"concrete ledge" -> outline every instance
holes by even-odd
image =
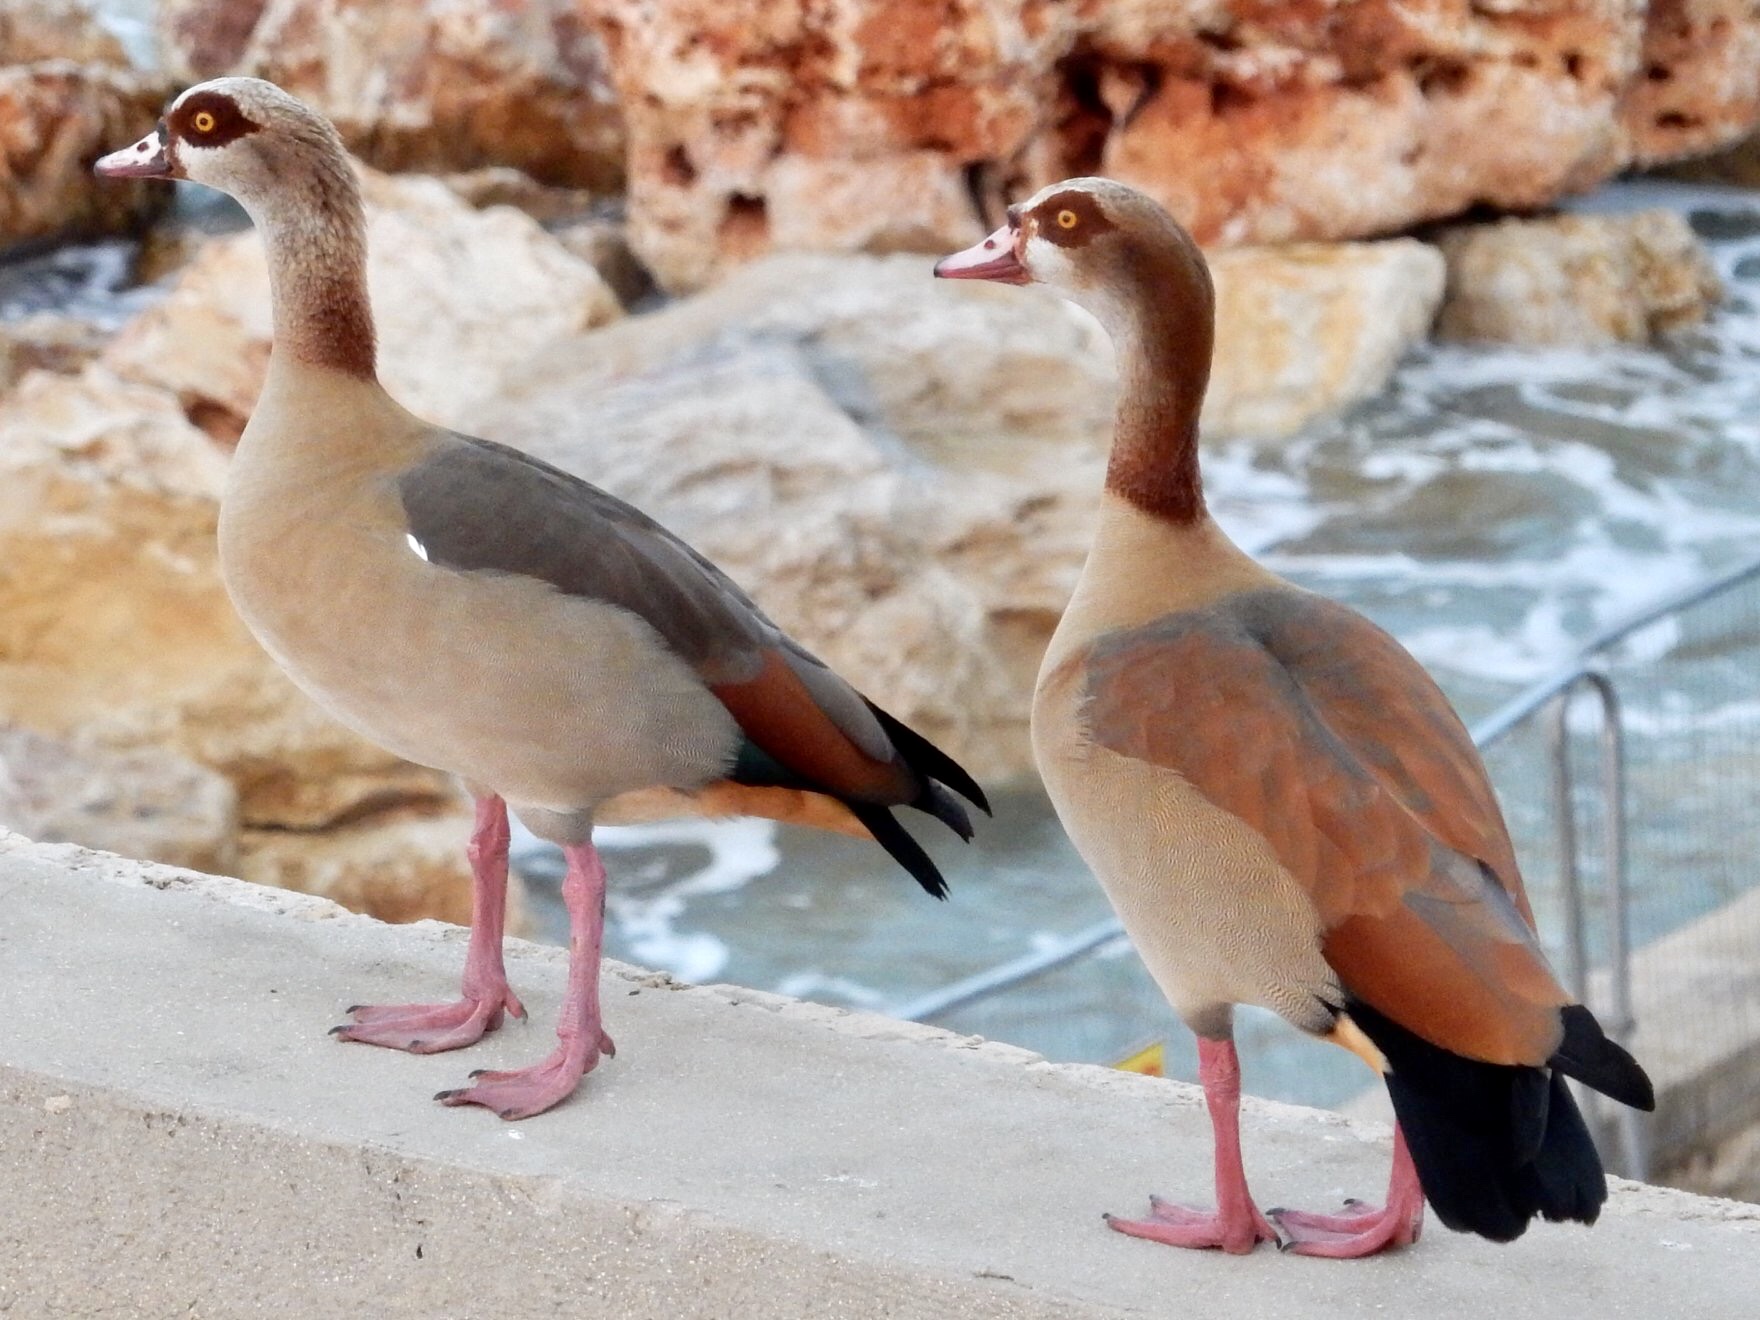
[[[563,968],[562,951],[515,943],[509,968],[534,1017],[461,1054],[419,1058],[332,1042],[324,1034],[347,1002],[451,995],[463,950],[462,931],[435,925],[385,927],[315,899],[0,835],[0,1261],[0,1315],[602,1316],[609,1317],[953,1317],[1280,1316],[1751,1316],[1760,1275],[1760,1208],[1626,1184],[1594,1231],[1541,1226],[1507,1249],[1433,1229],[1415,1251],[1366,1263],[1311,1262],[1262,1250],[1246,1260],[1175,1251],[1104,1232],[1100,1210],[1139,1211],[1149,1189],[1202,1200],[1208,1193],[1208,1124],[1191,1088],[1082,1066],[1048,1065],[1025,1051],[727,987],[689,988],[621,966],[606,970],[607,1021],[620,1049],[561,1110],[517,1126],[428,1100],[473,1068],[527,1062],[547,1050]],[[1254,1103],[1247,1114],[1248,1161],[1264,1202],[1329,1205],[1345,1194],[1378,1195],[1387,1172],[1384,1130],[1309,1111]]]

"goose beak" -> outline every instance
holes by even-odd
[[[1011,284],[1024,285],[1032,282],[1032,277],[1019,259],[1017,250],[1020,234],[1014,223],[1009,221],[974,246],[943,258],[934,267],[934,276],[941,278],[986,280]]]
[[[165,130],[163,124],[131,146],[106,155],[94,163],[94,173],[101,177],[124,179],[165,179],[173,177],[171,164],[166,147]]]

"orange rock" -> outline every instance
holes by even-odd
[[[1073,38],[1071,7],[1042,0],[835,0],[685,0],[659,7],[641,0],[582,0],[581,11],[600,26],[627,122],[631,242],[663,286],[675,290],[701,287],[732,265],[777,248],[934,250],[960,244],[975,225],[974,195],[994,188],[988,172],[1022,152],[1055,107],[1055,64]]]
[[[1062,177],[1102,171],[1154,194],[1210,246],[1384,234],[1480,205],[1534,209],[1630,166],[1709,150],[1742,136],[1760,117],[1760,29],[1741,0],[1228,0],[1195,6],[1154,0],[992,0],[578,0],[581,13],[599,24],[627,117],[631,238],[664,287],[686,291],[772,248],[945,250],[997,219],[997,202]]]
[[[442,172],[496,165],[514,166],[547,184],[610,189],[621,183],[623,147],[620,118],[605,75],[598,41],[569,0],[452,0],[444,5],[402,0],[168,0],[159,7],[158,31],[168,64],[185,82],[237,72],[270,79],[331,117],[353,152],[380,169]]]
[[[88,236],[135,228],[169,201],[169,190],[95,179],[89,162],[116,144],[131,141],[151,126],[162,100],[162,91],[152,79],[109,63],[80,64],[65,58],[6,64],[6,47],[0,47],[0,249],[25,240],[66,236]],[[16,40],[18,32],[0,33]]]

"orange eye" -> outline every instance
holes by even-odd
[[[212,133],[218,123],[214,114],[205,110],[197,112],[191,119],[193,129],[200,134]]]
[[[1058,225],[1065,230],[1075,229],[1079,222],[1079,217],[1074,211],[1067,209],[1059,211],[1056,218]]]

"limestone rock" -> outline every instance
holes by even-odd
[[[1596,184],[1626,167],[1708,150],[1738,138],[1760,119],[1760,21],[1741,0],[1505,0],[1471,5],[1375,0],[1307,5],[1114,0],[1076,5],[1030,0],[687,0],[578,0],[600,22],[629,127],[631,218],[637,249],[668,289],[696,288],[734,264],[773,249],[954,248],[996,221],[995,201],[1068,176],[1104,173],[1144,187],[1210,246],[1346,238],[1385,233],[1482,205],[1529,211]]]
[[[1654,1181],[1705,1195],[1760,1202],[1760,1124],[1748,1128],[1721,1142],[1713,1149],[1699,1152],[1674,1168],[1663,1171]]]
[[[507,166],[486,166],[480,168],[438,176],[452,191],[471,206],[480,209],[496,205],[512,206],[542,223],[572,221],[589,213],[600,199],[592,190],[543,184],[521,171]]]
[[[1203,419],[1206,434],[1216,438],[1239,435],[1282,439],[1311,421],[1381,391],[1404,353],[1426,338],[1444,293],[1445,263],[1436,248],[1409,239],[1367,244],[1303,244],[1277,248],[1224,250],[1210,255],[1217,296],[1217,349]]]
[[[699,288],[728,267],[773,249],[927,249],[958,246],[974,223],[968,171],[1013,156],[1026,145],[1044,116],[1054,63],[1071,41],[1069,7],[1036,0],[905,0],[884,4],[853,0],[822,4],[798,0],[686,0],[660,7],[641,0],[583,0],[582,11],[600,24],[627,122],[632,236],[638,253],[668,290]]]
[[[155,27],[157,54],[161,65],[180,86],[239,71],[247,46],[270,0],[156,0]]]
[[[1708,155],[1698,156],[1657,166],[1647,172],[1658,177],[1697,183],[1720,184],[1749,189],[1760,187],[1760,135],[1750,135],[1731,146]]]
[[[471,428],[561,464],[645,509],[733,574],[779,623],[982,776],[1019,772],[1030,764],[1024,720],[1033,668],[1080,564],[1109,415],[1108,352],[1098,331],[1055,299],[1029,291],[933,285],[918,260],[776,258],[743,270],[709,293],[551,348],[511,374]]]
[[[1760,117],[1760,23],[1752,6],[1740,0],[1652,0],[1645,6],[1638,73],[1620,101],[1621,125],[1631,144],[1632,162],[1643,166],[1726,147],[1751,133]]]
[[[119,753],[50,737],[17,726],[0,724],[0,825],[42,842],[69,842],[134,858],[222,874],[230,874],[237,861],[237,796],[227,779],[174,753],[150,747]]]
[[[380,814],[319,832],[261,829],[244,831],[242,859],[237,874],[250,881],[327,897],[349,908],[390,922],[409,922],[429,918],[468,926],[471,918],[471,876],[465,852],[473,818],[468,808],[454,806],[446,809],[413,809]],[[516,873],[508,879],[508,931],[516,935],[525,928],[524,886]]]
[[[1031,773],[1026,723],[1036,665],[1086,556],[1111,433],[1114,388],[1110,349],[1094,321],[1048,292],[932,282],[920,257],[789,257],[755,262],[706,293],[550,348],[511,372],[470,428],[552,460],[644,508],[729,571],[779,623],[886,706],[987,778]],[[1402,282],[1439,288],[1438,257],[1411,243],[1360,255],[1307,252],[1280,271],[1274,253],[1245,257],[1224,277],[1225,307],[1275,310],[1286,326],[1233,319],[1222,331],[1214,435],[1233,424],[1287,427],[1304,411],[1293,387],[1316,373],[1286,350],[1304,334],[1352,332],[1377,303],[1400,306]],[[1309,411],[1337,406],[1386,366],[1330,356]],[[1335,296],[1353,262],[1370,273],[1345,309],[1304,303],[1304,289]],[[1371,339],[1371,353],[1391,357],[1391,331]]]
[[[570,223],[553,227],[550,231],[565,248],[593,266],[605,280],[624,308],[633,308],[656,293],[656,286],[651,274],[636,255],[630,241],[627,223],[620,218],[590,216]]]
[[[620,314],[615,297],[594,268],[569,252],[528,217],[505,206],[476,211],[436,179],[393,177],[362,171],[369,216],[369,279],[379,334],[381,379],[406,407],[437,423],[453,425],[465,407],[491,389],[500,372],[558,336],[597,325]],[[125,328],[103,357],[117,374],[176,392],[193,420],[223,441],[236,439],[255,403],[270,349],[271,319],[267,270],[260,237],[250,231],[211,241],[181,273],[169,296]]]
[[[90,5],[77,0],[0,0],[0,65],[27,64],[41,61],[65,60],[77,63],[126,67],[129,62],[121,43],[96,21]]]
[[[246,822],[315,828],[381,805],[449,799],[454,791],[444,777],[407,765],[339,727],[286,680],[237,620],[218,577],[215,525],[225,460],[206,435],[189,424],[172,394],[119,380],[96,363],[77,376],[28,375],[0,407],[0,718],[112,748],[166,747],[225,775],[238,790]]]
[[[122,68],[56,59],[0,66],[0,249],[27,240],[59,236],[87,236],[134,229],[168,202],[171,191],[164,186],[96,179],[89,166],[102,154],[134,140],[153,125],[162,103],[162,89],[151,80]]]
[[[1438,239],[1448,262],[1448,294],[1437,325],[1440,337],[1532,344],[1585,345],[1648,341],[1661,334],[1700,322],[1721,296],[1721,284],[1701,243],[1683,216],[1665,210],[1617,215],[1560,215],[1537,220],[1507,219],[1492,225],[1459,227],[1444,232]]]
[[[158,34],[168,65],[189,81],[234,72],[269,78],[331,118],[354,152],[381,169],[441,172],[490,165],[511,165],[546,183],[610,190],[621,183],[623,142],[620,113],[609,88],[598,41],[569,0],[176,0],[162,7]]]
[[[110,337],[102,328],[89,321],[56,313],[39,313],[17,320],[0,322],[0,394],[29,371],[39,369],[65,374],[76,372],[98,354]]]

